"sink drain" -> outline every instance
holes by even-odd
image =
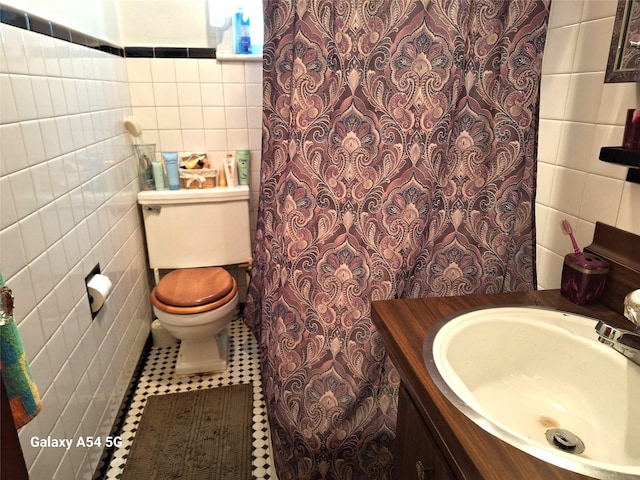
[[[559,428],[553,428],[546,431],[546,438],[551,445],[563,451],[574,454],[581,454],[585,449],[584,443],[580,439],[580,438],[568,430]]]

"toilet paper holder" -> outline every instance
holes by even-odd
[[[97,315],[104,305],[106,298],[110,292],[112,286],[110,281],[108,278],[101,274],[99,262],[85,278],[85,282],[92,319],[96,318]]]

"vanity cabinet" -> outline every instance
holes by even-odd
[[[601,302],[595,305],[581,306],[572,303],[561,295],[560,290],[552,290],[412,299],[373,301],[371,305],[372,320],[380,335],[390,359],[397,369],[401,382],[398,405],[397,438],[395,457],[394,480],[413,480],[417,479],[444,480],[583,480],[591,477],[553,465],[504,442],[483,429],[457,409],[442,393],[426,368],[423,355],[423,343],[429,332],[441,320],[467,310],[500,305],[520,305],[550,307],[603,320],[612,325],[632,330],[635,326],[622,316],[624,296],[640,285],[640,237],[597,222],[593,243],[585,250],[608,260],[611,267]],[[416,465],[425,467],[421,472]]]
[[[399,393],[397,429],[397,444],[395,469],[394,480],[455,480],[454,475],[429,432],[427,427],[405,387],[401,385]]]

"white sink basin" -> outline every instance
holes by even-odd
[[[640,367],[609,347],[600,343],[594,328],[597,321],[589,317],[538,307],[493,307],[466,312],[438,325],[425,340],[424,353],[427,368],[440,389],[457,408],[485,430],[525,452],[560,467],[597,478],[640,478]],[[581,453],[580,440],[585,446]]]

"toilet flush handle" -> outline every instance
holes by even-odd
[[[145,205],[144,207],[143,205],[143,210],[153,212],[151,213],[159,214],[161,210],[161,206],[155,205]]]

